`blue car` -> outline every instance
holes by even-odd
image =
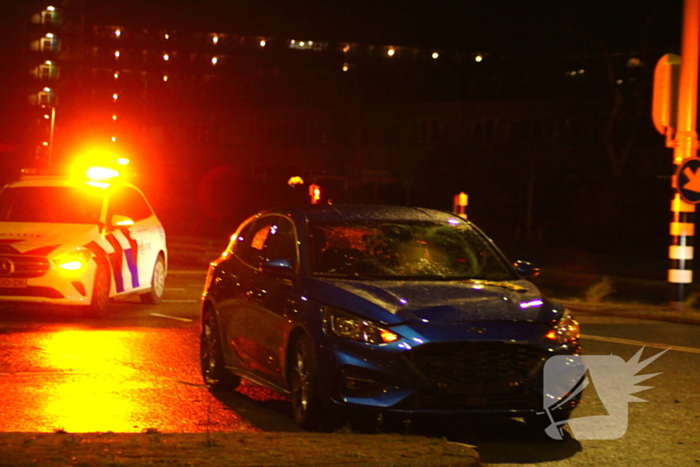
[[[211,390],[235,389],[242,378],[273,389],[290,397],[295,421],[305,429],[317,429],[333,417],[359,413],[432,414],[479,413],[521,417],[546,426],[552,416],[564,421],[578,402],[581,394],[547,403],[548,394],[543,394],[543,365],[550,355],[579,355],[579,325],[561,305],[548,299],[526,278],[535,276],[539,270],[527,262],[509,263],[495,245],[474,224],[452,213],[415,207],[314,205],[303,207],[265,211],[252,216],[239,226],[223,254],[209,265],[201,306],[201,370],[205,383]],[[556,411],[537,414],[556,404]]]

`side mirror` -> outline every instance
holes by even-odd
[[[285,259],[275,259],[266,262],[261,265],[261,270],[266,274],[274,276],[280,276],[289,277],[294,275],[294,269],[289,260]]]
[[[540,273],[540,269],[531,263],[530,262],[518,260],[514,263],[514,267],[521,277],[525,279],[537,277]]]
[[[134,221],[130,218],[126,216],[117,214],[114,214],[110,220],[110,226],[115,227],[121,227],[130,226],[134,224]]]

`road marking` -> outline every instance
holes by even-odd
[[[700,349],[696,348],[679,346],[667,345],[634,340],[606,337],[582,334],[581,337],[585,339],[601,341],[615,343],[631,345],[648,347],[660,349],[668,349],[681,352],[700,354]]]
[[[204,270],[170,270],[168,271],[168,275],[206,275],[206,269]]]
[[[198,300],[193,299],[173,300],[169,300],[165,299],[161,301],[163,302],[174,303],[197,303],[200,301]]]
[[[194,320],[190,319],[184,318],[167,315],[155,313],[151,313],[152,316],[170,319],[186,322],[191,322]]]

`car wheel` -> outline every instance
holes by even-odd
[[[140,295],[139,297],[141,302],[145,304],[157,304],[161,303],[165,288],[165,282],[166,274],[165,261],[162,255],[159,255],[154,267],[152,276],[151,287],[149,291]]]
[[[200,366],[202,375],[204,382],[208,389],[213,390],[235,390],[239,385],[241,380],[239,376],[233,374],[225,369],[223,354],[217,320],[213,311],[207,310],[203,318],[200,341]]]
[[[292,406],[294,417],[297,424],[304,429],[314,430],[322,428],[322,424],[326,421],[326,417],[322,417],[322,410],[317,381],[318,376],[315,350],[311,341],[307,336],[303,335],[295,342],[289,369]]]
[[[110,278],[109,269],[103,266],[98,266],[95,271],[91,301],[87,308],[87,314],[94,317],[102,317],[105,315],[109,300]]]

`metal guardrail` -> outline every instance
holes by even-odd
[[[207,265],[211,261],[220,256],[228,244],[228,238],[212,238],[168,235],[166,238],[169,258],[171,262],[184,262],[203,265]]]

